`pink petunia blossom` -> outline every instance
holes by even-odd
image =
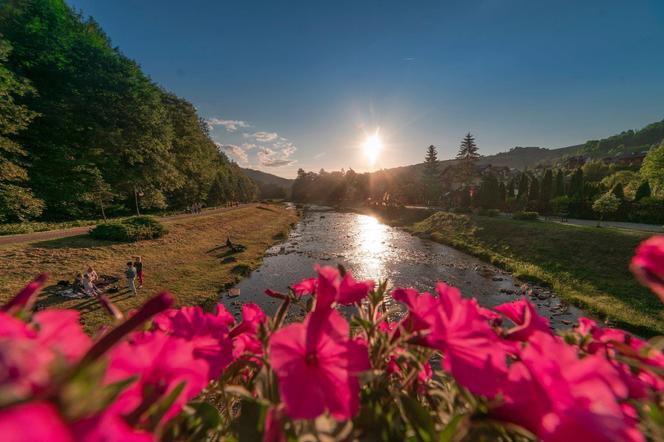
[[[349,325],[337,310],[314,311],[301,323],[290,324],[273,333],[269,342],[269,360],[278,378],[280,393],[285,405],[287,414],[294,419],[312,419],[328,411],[336,419],[342,420],[351,418],[359,412],[359,387],[358,373],[370,368],[366,343],[349,338]]]
[[[539,315],[532,303],[524,298],[510,303],[505,303],[495,307],[495,310],[504,315],[513,322],[516,326],[507,330],[506,335],[507,339],[518,341],[526,341],[535,331],[539,331],[547,333],[551,333],[548,320],[544,317]]]
[[[373,280],[357,281],[352,277],[352,273],[348,270],[342,278],[338,269],[328,266],[316,266],[316,270],[318,275],[317,279],[310,279],[304,280],[293,287],[296,294],[303,293],[308,293],[315,288],[316,306],[317,310],[331,308],[334,303],[345,305],[351,305],[359,302],[367,296],[370,291],[374,288],[375,284]]]
[[[61,442],[73,442],[74,439],[69,429],[54,406],[47,402],[40,401],[38,402],[29,402],[5,409],[0,409],[0,437],[3,442],[33,442],[38,441]]]
[[[658,235],[650,238],[644,241],[639,245],[633,258],[632,257],[630,268],[640,282],[648,287],[664,301],[664,235]]]
[[[122,381],[135,376],[139,379],[121,393],[116,404],[117,412],[124,414],[130,414],[143,404],[157,401],[167,395],[181,383],[185,383],[184,389],[164,416],[166,420],[176,415],[187,401],[195,397],[207,384],[209,368],[207,363],[200,359],[194,359],[195,344],[182,338],[167,335],[161,332],[143,332],[132,335],[129,341],[122,342],[109,352],[109,364],[105,379],[107,383]]]
[[[31,311],[37,298],[37,296],[45,284],[48,278],[48,273],[42,273],[25,287],[8,302],[0,308],[0,310],[12,314],[22,310]]]
[[[82,328],[80,322],[80,313],[74,310],[52,309],[37,312],[33,317],[33,325],[38,329],[37,340],[43,347],[54,351],[65,358],[68,362],[73,362],[79,359],[88,351],[92,344],[92,341]]]
[[[267,318],[264,312],[256,304],[244,304],[242,307],[242,321],[230,331],[229,336],[232,340],[233,351],[232,351],[233,359],[245,358],[259,364],[261,363],[260,357],[262,354],[262,344],[258,336],[258,332],[261,325],[266,323]]]
[[[583,441],[618,440],[643,440],[636,429],[634,421],[624,413],[620,401],[626,395],[627,389],[616,370],[602,357],[589,355],[579,360],[575,347],[568,345],[560,338],[544,332],[535,331],[520,354],[520,360],[510,365],[508,379],[503,390],[505,402],[491,412],[496,416],[524,426],[546,441],[578,440],[578,435],[583,435]]]
[[[314,294],[316,291],[317,282],[317,278],[307,278],[292,286],[292,288],[296,295],[300,296]]]
[[[157,441],[157,437],[153,434],[144,430],[132,427],[127,423],[124,417],[114,412],[112,408],[99,415],[76,422],[71,425],[72,432],[76,435],[76,442],[152,442]]]
[[[478,310],[477,305],[470,301],[462,298],[458,290],[443,283],[438,283],[436,290],[438,294],[438,299],[427,293],[419,294],[411,289],[394,291],[392,295],[395,299],[405,303],[410,311],[403,323],[405,329],[420,334],[415,341],[422,345],[439,350],[443,353],[443,368],[454,376],[459,383],[474,393],[490,397],[495,396],[506,375],[506,353],[499,343],[499,338]]]

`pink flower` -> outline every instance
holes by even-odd
[[[526,341],[535,331],[539,331],[547,333],[551,333],[548,321],[545,317],[540,316],[537,312],[533,304],[524,298],[510,303],[505,303],[495,307],[495,310],[502,314],[512,321],[516,326],[507,330],[506,335],[507,339],[519,341]]]
[[[316,308],[321,309],[330,308],[335,302],[344,305],[351,305],[360,301],[365,298],[375,285],[374,281],[369,280],[363,281],[358,281],[354,280],[350,271],[347,271],[342,278],[338,269],[328,266],[316,266],[316,270],[318,274],[318,278],[304,280],[292,287],[296,294],[312,293],[311,290],[315,288],[316,302]]]
[[[205,313],[201,307],[184,307],[172,313],[167,313],[170,324],[166,326],[162,317],[158,321],[161,327],[167,327],[168,332],[176,337],[184,338],[194,346],[194,358],[203,359],[208,365],[208,379],[216,379],[232,360],[232,342],[228,336],[228,327],[234,323],[234,317],[227,311],[223,305],[218,305],[216,314]]]
[[[443,368],[452,374],[460,384],[476,394],[492,397],[496,394],[506,374],[506,354],[499,342],[499,338],[478,310],[477,305],[469,300],[462,299],[458,290],[443,283],[438,283],[436,290],[439,296],[437,299],[427,293],[419,294],[413,290],[395,290],[392,295],[397,300],[404,302],[409,308],[409,314],[403,323],[406,330],[419,333],[419,338],[415,340],[422,345],[440,350],[443,354]]]
[[[137,375],[138,379],[120,394],[116,406],[121,414],[130,414],[139,408],[156,402],[166,396],[181,383],[185,383],[184,389],[165,415],[166,420],[176,415],[187,401],[193,398],[207,385],[209,368],[207,363],[202,360],[194,358],[195,347],[194,343],[178,337],[166,335],[160,332],[146,332],[133,335],[129,341],[119,344],[109,352],[109,364],[106,376],[106,383],[122,381]]]
[[[146,431],[129,426],[124,417],[112,411],[106,411],[97,416],[79,421],[71,425],[72,433],[76,435],[76,442],[153,442],[157,440],[156,436]]]
[[[31,442],[38,441],[61,442],[73,442],[73,438],[68,428],[53,405],[47,402],[29,402],[5,409],[0,409],[0,436],[3,442]]]
[[[269,360],[278,378],[280,393],[285,405],[287,414],[294,419],[312,419],[327,411],[336,419],[342,420],[351,418],[359,412],[359,387],[358,373],[370,368],[366,343],[349,338],[349,326],[345,319],[335,310],[315,311],[301,323],[290,324],[273,333],[269,342]]]
[[[626,397],[627,389],[615,368],[602,357],[591,355],[578,359],[575,347],[566,344],[560,338],[536,330],[520,354],[521,360],[510,365],[508,380],[503,390],[505,403],[493,411],[494,415],[521,425],[533,432],[544,440],[579,440],[578,435],[583,435],[583,440],[595,441],[606,440],[642,440],[635,428],[634,421],[625,414],[619,401]]]
[[[263,311],[256,304],[243,304],[242,309],[243,321],[231,330],[229,336],[232,340],[233,346],[233,350],[232,354],[234,359],[243,358],[248,358],[258,363],[261,363],[259,356],[262,355],[262,344],[258,336],[258,332],[261,325],[266,323],[267,318]]]
[[[314,294],[316,291],[317,282],[317,278],[309,278],[305,279],[294,285],[292,287],[296,295],[301,296],[310,294]]]
[[[36,279],[31,282],[0,309],[11,314],[21,310],[31,311],[39,293],[43,287],[48,277],[48,273],[41,273]]]
[[[282,416],[283,412],[280,408],[273,406],[269,406],[265,420],[265,428],[262,441],[265,442],[286,442],[287,438],[282,429]]]
[[[654,236],[642,242],[637,249],[635,255],[632,259],[630,267],[632,271],[642,284],[646,285],[664,301],[664,236]]]
[[[70,362],[77,361],[88,351],[92,344],[90,337],[84,332],[80,324],[80,316],[79,312],[74,310],[52,309],[37,312],[33,317],[33,323],[38,329],[38,334],[36,338],[40,345],[54,351],[63,356]]]

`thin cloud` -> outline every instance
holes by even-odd
[[[274,147],[278,149],[274,149],[266,147],[261,147],[257,155],[260,165],[267,167],[281,167],[293,164],[295,161],[289,158],[296,150],[296,147],[292,143],[288,142],[288,146],[284,147],[280,145],[282,143],[275,143]]]
[[[231,144],[226,144],[226,145],[219,143],[215,143],[219,149],[223,150],[232,154],[234,158],[235,158],[241,163],[248,163],[248,157],[246,152],[239,146]]]
[[[253,149],[257,147],[257,145],[252,143],[244,143],[240,146],[245,150],[249,150]]]
[[[278,134],[274,132],[268,132],[260,131],[251,134],[247,133],[243,134],[246,138],[252,138],[259,142],[271,142],[279,138]]]
[[[239,120],[228,120],[217,118],[211,118],[206,120],[208,127],[212,128],[216,126],[223,126],[227,132],[235,132],[239,128],[247,128],[251,126],[247,122]]]

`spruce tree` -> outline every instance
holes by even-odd
[[[527,200],[529,184],[529,180],[527,175],[524,171],[520,177],[520,182],[519,180],[517,199],[522,200]]]
[[[634,201],[637,202],[641,200],[643,198],[650,197],[651,195],[651,189],[649,184],[648,181],[643,181],[639,186],[636,191]]]
[[[624,189],[622,183],[619,182],[615,184],[615,185],[611,191],[612,194],[621,201],[625,200]]]
[[[440,195],[440,182],[439,163],[437,157],[437,151],[435,146],[431,145],[427,149],[425,157],[425,164],[423,174],[423,184],[426,194],[426,202],[429,203],[438,199]]]
[[[569,193],[569,197],[579,197],[583,196],[584,185],[583,172],[581,168],[577,168],[572,175],[570,184]]]
[[[554,197],[564,196],[565,194],[564,181],[564,174],[563,172],[560,168],[557,172],[555,182]]]
[[[545,173],[541,184],[540,195],[540,201],[545,203],[549,201],[553,196],[553,173],[549,168]]]
[[[480,156],[478,152],[478,148],[471,133],[469,132],[465,136],[460,145],[456,158],[460,160],[461,178],[463,183],[467,186],[469,185],[472,178],[476,161]]]
[[[528,198],[529,201],[538,201],[540,197],[540,185],[539,180],[535,177],[534,176],[530,182],[530,184]]]

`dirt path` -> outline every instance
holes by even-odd
[[[94,226],[84,226],[58,230],[54,230],[24,234],[0,236],[0,245],[31,242],[68,237],[85,234]],[[257,205],[254,202],[233,207],[225,207],[206,210],[198,214],[194,214],[186,213],[161,217],[157,217],[161,221],[166,222],[197,217],[201,217],[222,212],[235,210],[239,208]]]

